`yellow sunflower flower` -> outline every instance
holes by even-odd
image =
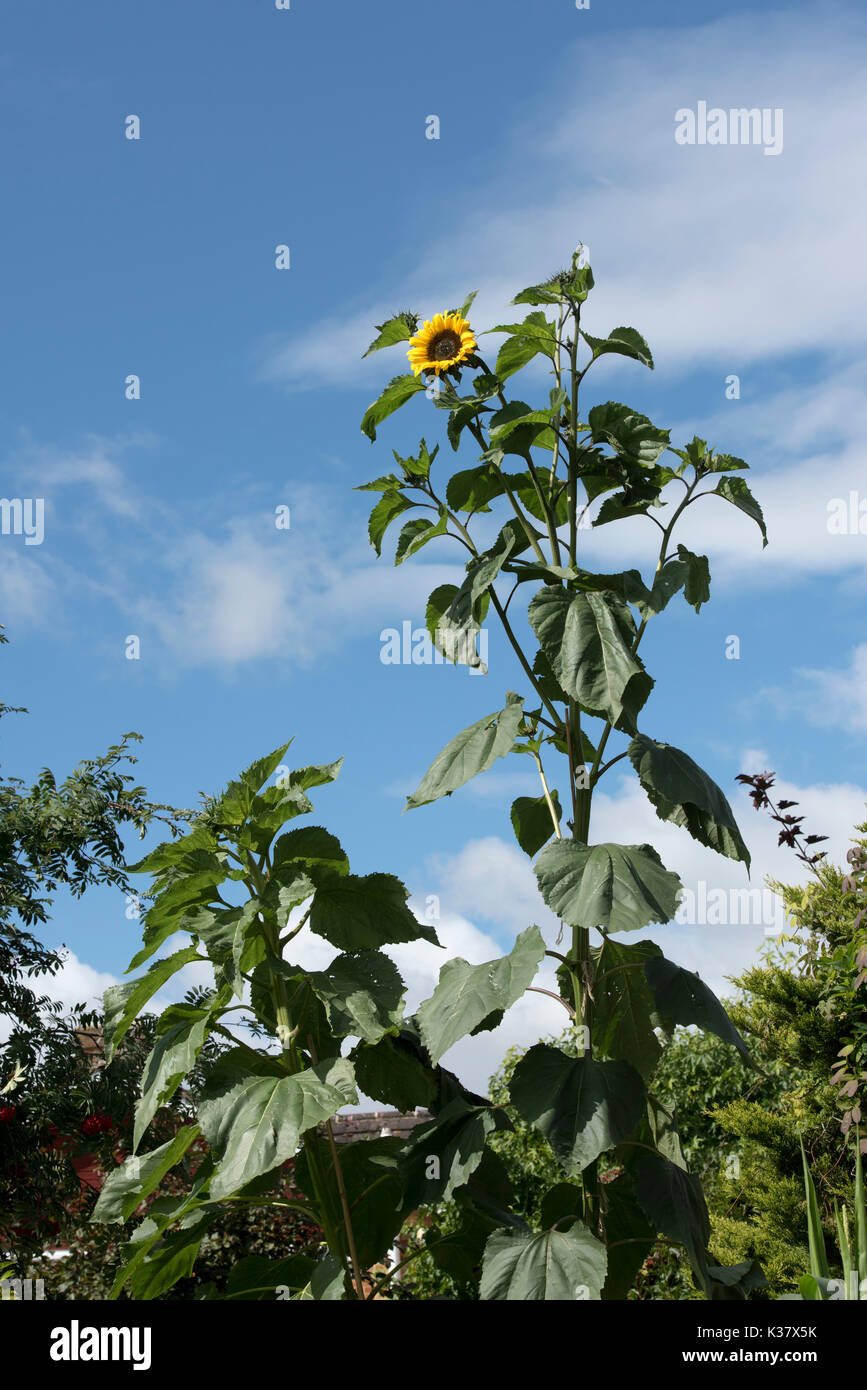
[[[423,371],[432,371],[437,374],[446,371],[467,360],[475,351],[477,344],[469,323],[458,314],[436,314],[432,320],[425,321],[423,327],[409,341],[410,346],[407,354],[414,374],[418,375]]]

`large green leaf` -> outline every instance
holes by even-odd
[[[117,1046],[145,1005],[175,973],[197,958],[197,946],[190,945],[168,956],[157,960],[144,975],[133,981],[107,988],[103,995],[105,1054],[106,1064],[111,1061]]]
[[[382,945],[424,939],[435,945],[440,945],[433,926],[418,921],[407,904],[408,894],[404,885],[395,876],[385,873],[373,873],[365,876],[330,877],[319,884],[313,900],[310,918],[310,929],[344,951],[353,952],[379,949]]]
[[[523,699],[509,692],[505,709],[485,716],[457,735],[436,758],[424,776],[417,790],[407,801],[407,809],[422,806],[452,792],[480,773],[488,770],[499,757],[503,757],[512,750],[519,725],[523,715]]]
[[[640,1076],[628,1063],[621,1061],[596,1061],[590,1057],[569,1057],[554,1046],[539,1043],[531,1047],[515,1068],[509,1090],[512,1102],[524,1120],[539,1129],[550,1145],[557,1159],[571,1175],[579,1173],[603,1153],[629,1136],[644,1113],[645,1089]]]
[[[386,1033],[396,1029],[402,1017],[402,1006],[406,987],[397,968],[390,958],[375,950],[365,950],[358,953],[337,956],[325,970],[311,973],[308,977],[311,987],[324,1004],[330,1027],[337,1036],[353,1035],[373,1045]]]
[[[514,832],[519,845],[531,858],[548,842],[555,833],[555,826],[547,800],[544,795],[537,798],[523,797],[517,798],[511,805],[511,820]],[[551,799],[558,821],[562,821],[562,811],[556,789],[551,793]]]
[[[657,1232],[650,1225],[636,1199],[628,1173],[624,1172],[605,1185],[605,1230],[608,1253],[608,1272],[602,1295],[603,1300],[624,1300],[633,1286],[637,1275],[655,1242]]]
[[[414,1130],[399,1159],[399,1169],[404,1188],[404,1205],[409,1210],[448,1200],[456,1190],[464,1186],[480,1164],[489,1135],[505,1124],[504,1112],[485,1107],[471,1105],[461,1097],[456,1097],[430,1122]]]
[[[545,942],[537,926],[531,926],[518,936],[514,948],[509,954],[476,966],[460,958],[451,959],[442,968],[437,986],[432,996],[421,1004],[417,1014],[422,1038],[434,1064],[461,1038],[475,1030],[492,1015],[500,1014],[517,1001],[532,982],[545,952]]]
[[[245,1256],[233,1267],[227,1279],[225,1296],[227,1300],[255,1301],[274,1300],[278,1289],[298,1290],[308,1285],[317,1263],[308,1256],[298,1254],[283,1258],[271,1259],[265,1256]]]
[[[358,1087],[366,1095],[375,1100],[391,1104],[405,1112],[419,1107],[429,1109],[436,1099],[439,1087],[436,1074],[401,1036],[396,1037],[386,1034],[375,1046],[357,1046],[352,1055]]]
[[[130,1217],[145,1198],[153,1192],[168,1171],[179,1162],[199,1133],[199,1125],[188,1125],[180,1128],[168,1142],[144,1155],[132,1155],[108,1175],[102,1188],[91,1218],[94,1222],[109,1223],[122,1223]]]
[[[190,1277],[204,1236],[217,1218],[218,1212],[215,1207],[201,1207],[185,1215],[177,1229],[163,1235],[151,1247],[131,1272],[129,1280],[129,1297],[137,1301],[148,1301],[162,1296],[180,1280]]]
[[[499,349],[496,365],[496,373],[500,380],[504,380],[522,367],[540,352],[553,359],[556,351],[555,324],[547,320],[543,311],[532,311],[522,323],[498,325],[488,331],[492,333],[507,333],[511,335]]]
[[[662,954],[659,947],[649,941],[627,944],[606,936],[600,948],[591,948],[596,968],[594,976],[593,1048],[602,1054],[627,1061],[647,1080],[654,1070],[662,1051],[654,1030],[657,1025],[657,1008],[644,971],[644,963],[648,959]]]
[[[753,1065],[747,1046],[718,999],[696,973],[689,971],[660,956],[645,961],[645,973],[660,1012],[677,1023],[685,1025],[696,1025],[735,1047],[747,1064]]]
[[[557,917],[574,927],[599,928],[614,932],[640,929],[654,922],[667,923],[675,917],[681,885],[676,874],[665,869],[655,849],[649,845],[618,845],[610,843],[590,846],[566,839],[554,841],[543,849],[534,866],[543,898]]]
[[[343,1105],[357,1103],[352,1065],[346,1058],[331,1058],[294,1075],[262,1075],[248,1072],[237,1054],[231,1054],[220,1073],[220,1088],[212,1091],[210,1083],[199,1105],[199,1117],[206,1139],[219,1160],[210,1185],[210,1197],[219,1201],[262,1174],[270,1171],[294,1155],[304,1132],[333,1116]]]
[[[585,591],[575,595],[561,586],[547,585],[534,596],[529,607],[529,620],[561,687],[589,713],[617,724],[624,717],[630,726],[649,695],[653,682],[630,647],[635,635],[634,624],[626,602],[613,591]]]
[[[749,868],[750,856],[736,823],[729,803],[721,789],[688,755],[671,745],[637,734],[629,745],[629,757],[641,783],[660,819],[685,827],[695,840],[727,857],[744,862]]]
[[[548,1230],[537,1234],[518,1230],[495,1231],[489,1238],[486,1245],[480,1291],[482,1300],[535,1301],[554,1301],[599,1300],[607,1271],[607,1256],[605,1247],[582,1223],[576,1222],[566,1230]]]
[[[763,548],[767,546],[767,534],[761,507],[752,495],[749,488],[743,479],[736,477],[722,476],[713,492],[727,500],[736,507],[754,520],[759,527],[763,538]]]
[[[342,1181],[350,1207],[353,1232],[359,1260],[363,1269],[369,1269],[386,1255],[409,1212],[403,1199],[398,1159],[402,1144],[399,1138],[382,1136],[355,1143],[341,1143],[338,1150]],[[331,1145],[321,1136],[315,1143],[315,1151],[334,1222],[342,1225],[343,1219]],[[313,1192],[315,1180],[311,1171],[310,1155],[306,1144],[295,1162],[295,1178],[302,1191]]]
[[[425,384],[421,377],[413,374],[395,376],[391,379],[377,399],[367,409],[361,423],[361,429],[372,442],[376,439],[376,428],[385,419],[401,407],[416,394],[425,390]]]
[[[634,1192],[639,1205],[656,1231],[685,1246],[693,1269],[703,1283],[706,1278],[706,1250],[710,1235],[710,1224],[701,1184],[698,1178],[658,1153],[643,1149],[634,1161]]]
[[[170,1099],[194,1065],[220,1009],[231,997],[227,988],[204,1008],[185,1003],[173,1005],[165,1010],[158,1023],[155,1044],[145,1063],[141,1083],[141,1096],[136,1106],[133,1149],[137,1149],[156,1111]]]

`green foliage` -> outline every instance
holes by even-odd
[[[604,400],[580,418],[579,395],[589,368],[614,353],[653,367],[651,351],[637,330],[621,326],[602,339],[582,329],[580,316],[595,281],[579,246],[569,268],[520,292],[512,302],[544,307],[489,331],[505,335],[493,371],[475,350],[428,377],[437,408],[448,412],[447,435],[455,451],[469,436],[478,448],[477,463],[438,485],[430,468],[418,482],[385,489],[370,518],[370,535],[378,554],[385,525],[410,499],[437,514],[438,522],[410,522],[398,542],[398,562],[419,542],[455,539],[469,552],[464,583],[435,590],[425,616],[433,642],[450,658],[478,665],[476,640],[488,603],[500,620],[533,695],[508,693],[506,706],[465,729],[438,755],[407,806],[415,808],[452,793],[511,752],[530,754],[539,770],[542,796],[515,801],[510,815],[518,844],[534,859],[541,897],[572,935],[558,971],[560,998],[575,1022],[580,1054],[541,1043],[530,1049],[511,1076],[510,1099],[520,1118],[541,1133],[581,1200],[562,1228],[550,1203],[536,1214],[543,1228],[497,1224],[484,1242],[462,1222],[445,1233],[439,1258],[445,1274],[493,1299],[625,1297],[653,1238],[660,1232],[686,1252],[695,1281],[708,1299],[749,1297],[761,1280],[750,1259],[728,1269],[709,1254],[710,1223],[700,1183],[687,1171],[674,1120],[658,1104],[651,1089],[662,1051],[659,1038],[678,1023],[696,1024],[749,1057],[743,1039],[709,989],[644,941],[627,951],[609,938],[674,918],[682,886],[651,845],[592,844],[590,826],[594,788],[612,765],[627,756],[660,818],[681,826],[700,843],[749,866],[748,852],[722,790],[684,752],[646,736],[637,726],[655,683],[637,652],[647,624],[680,589],[697,613],[710,596],[708,560],[671,541],[675,524],[686,508],[711,491],[756,520],[766,541],[762,512],[742,480],[724,473],[710,491],[700,486],[709,475],[746,466],[694,439],[683,451],[671,448],[669,431],[623,403]],[[434,1062],[465,1033],[492,1026],[531,982],[542,953],[515,971],[513,954],[479,968],[457,961],[445,967],[436,995],[418,1011],[422,1037]],[[589,507],[602,497],[592,525],[649,516],[663,536],[650,588],[637,570],[597,575],[578,564],[578,532]],[[505,396],[517,374],[540,355],[551,360],[553,384],[541,406]],[[570,789],[571,819],[561,827],[562,809],[550,794],[542,759],[552,752],[567,759],[564,782]],[[526,615],[539,651],[525,651],[506,612],[523,583],[533,583]],[[493,546],[480,547],[468,529],[476,512],[504,507],[507,517]],[[361,421],[365,434],[408,398],[395,377]],[[608,1155],[620,1168],[608,1194],[602,1194],[597,1167]],[[672,483],[681,489],[665,524],[651,515],[670,501],[662,495]],[[455,387],[465,366],[477,370],[473,395],[461,396]],[[631,740],[606,763],[602,760],[610,736]],[[509,455],[523,460],[522,472],[505,471]],[[591,737],[584,732],[588,719],[602,725]],[[582,343],[591,357],[579,363]]]

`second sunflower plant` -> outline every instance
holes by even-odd
[[[722,1269],[709,1249],[709,1221],[701,1186],[684,1161],[675,1120],[653,1093],[653,1075],[665,1041],[677,1024],[698,1026],[729,1042],[748,1061],[748,1050],[718,1000],[698,976],[669,961],[656,944],[630,935],[674,918],[682,885],[651,844],[594,843],[590,825],[594,791],[611,767],[626,759],[660,819],[681,826],[699,843],[749,867],[749,855],[724,793],[686,753],[645,731],[643,713],[654,684],[638,652],[648,623],[679,597],[698,612],[709,599],[709,561],[671,538],[683,511],[710,494],[753,519],[767,544],[762,511],[740,475],[747,465],[695,438],[681,450],[644,415],[619,402],[580,403],[584,377],[610,353],[653,367],[650,349],[637,330],[621,326],[598,338],[580,326],[594,278],[580,246],[566,270],[517,294],[512,304],[531,307],[525,318],[486,330],[504,337],[492,367],[484,360],[468,318],[474,298],[423,323],[406,311],[380,326],[368,353],[406,343],[412,372],[394,376],[364,415],[361,428],[372,442],[381,423],[417,395],[426,395],[442,415],[450,448],[471,453],[466,465],[442,480],[442,461],[426,443],[363,489],[380,494],[369,519],[369,539],[379,555],[387,527],[402,517],[395,560],[398,565],[432,542],[460,547],[467,563],[462,583],[436,587],[427,602],[426,625],[433,643],[449,660],[479,667],[478,635],[492,611],[501,625],[522,672],[522,693],[507,692],[503,706],[465,728],[437,755],[407,805],[415,809],[451,793],[502,758],[518,753],[536,765],[539,795],[513,801],[510,819],[520,848],[532,859],[541,898],[570,933],[561,950],[548,949],[537,926],[529,924],[508,956],[475,968],[454,960],[410,1024],[433,1066],[460,1037],[492,1027],[533,982],[546,955],[557,960],[558,995],[577,1032],[577,1057],[544,1042],[532,1047],[514,1072],[510,1096],[516,1111],[545,1137],[564,1174],[543,1205],[542,1230],[531,1230],[512,1213],[486,1136],[507,1119],[501,1111],[454,1139],[461,1166],[449,1183],[466,1213],[447,1255],[461,1249],[463,1273],[474,1272],[482,1299],[624,1299],[659,1235],[684,1249],[698,1290],[711,1299],[745,1297],[763,1278],[755,1264]],[[579,542],[593,528],[637,517],[660,532],[655,568],[646,578],[635,568],[603,574],[585,568]],[[540,359],[551,383],[546,398],[534,406],[511,394],[515,376],[532,363],[532,383],[540,381]],[[561,805],[548,764],[560,764]],[[511,605],[529,595],[525,623]]]

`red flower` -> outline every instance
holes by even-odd
[[[96,1112],[89,1116],[82,1122],[81,1129],[84,1134],[88,1136],[92,1136],[112,1130],[114,1123],[110,1117],[100,1112]]]
[[[5,1105],[5,1106],[0,1107],[0,1123],[9,1123],[13,1121],[17,1113],[16,1108],[17,1107]]]

